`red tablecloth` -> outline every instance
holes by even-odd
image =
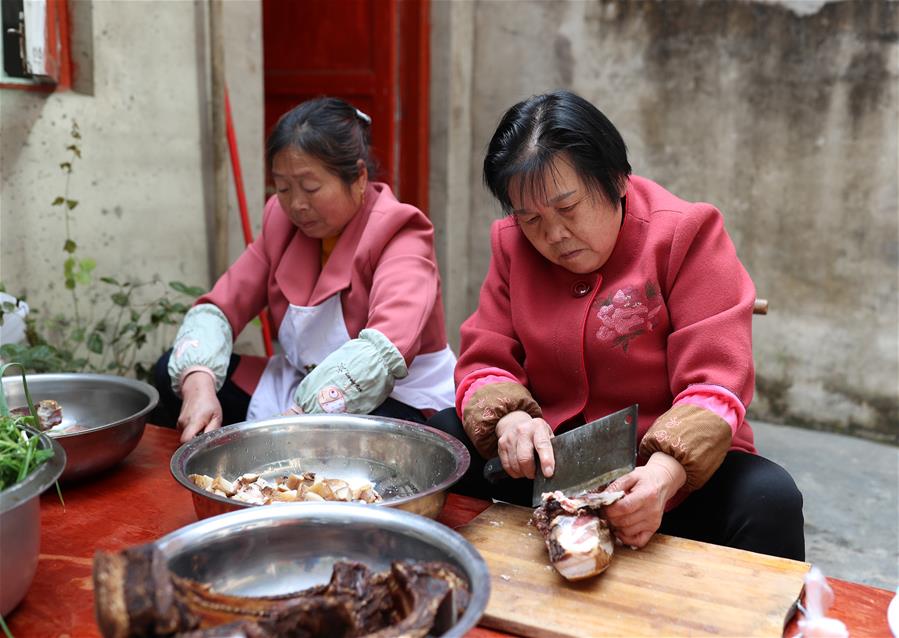
[[[179,445],[176,431],[148,425],[140,444],[121,465],[87,481],[62,486],[65,508],[60,503],[53,489],[42,496],[41,555],[35,578],[26,597],[6,620],[15,638],[38,637],[94,637],[99,635],[94,618],[92,580],[92,556],[97,549],[116,550],[154,540],[196,519],[189,493],[174,481],[169,471],[169,458]],[[893,592],[829,578],[836,600],[830,614],[846,623],[852,638],[890,636],[885,613]],[[439,520],[450,527],[461,526],[489,506],[488,502],[450,494]],[[508,635],[482,628],[477,628],[468,634],[468,638],[488,638]],[[797,634],[795,619],[783,634],[790,638]]]

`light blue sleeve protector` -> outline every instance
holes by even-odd
[[[178,332],[167,368],[175,394],[180,396],[180,388],[183,374],[190,369],[205,369],[211,371],[215,378],[216,391],[220,390],[226,377],[233,346],[232,330],[224,313],[214,304],[201,304],[189,309]]]
[[[294,396],[295,403],[305,413],[339,413],[368,414],[382,403],[393,389],[395,380],[407,376],[408,372],[403,356],[390,340],[378,330],[366,329],[360,332],[358,338],[350,340],[328,356],[305,377],[299,385]]]

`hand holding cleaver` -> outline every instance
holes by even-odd
[[[567,496],[574,496],[585,491],[600,490],[616,479],[632,471],[635,466],[638,405],[634,404],[629,407],[573,429],[551,439],[555,461],[555,470],[551,478],[544,477],[538,462],[532,497],[532,507],[540,506],[543,492],[560,491]],[[484,468],[484,476],[490,483],[508,477],[498,457],[488,461]]]

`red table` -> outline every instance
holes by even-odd
[[[63,486],[64,509],[52,488],[43,495],[41,505],[42,524],[41,555],[35,578],[26,597],[6,620],[15,638],[37,637],[98,637],[93,611],[92,558],[96,549],[116,550],[154,540],[182,526],[196,521],[191,498],[188,492],[174,481],[169,472],[169,458],[179,445],[176,431],[149,425],[138,447],[121,465],[85,482]],[[890,636],[885,612],[893,595],[890,591],[830,578],[836,601],[829,615],[844,621],[852,638]],[[452,528],[463,525],[489,506],[489,502],[450,494],[439,520]],[[468,638],[493,638],[508,635],[477,627],[468,634]],[[795,620],[787,627],[784,636],[791,638],[798,632]]]

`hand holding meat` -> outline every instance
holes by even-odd
[[[647,464],[636,468],[628,474],[618,479],[608,486],[608,491],[623,491],[625,495],[623,499],[605,508],[604,515],[612,526],[616,536],[622,543],[639,548],[645,546],[660,526],[666,503],[684,483],[685,472],[678,462],[664,453],[657,453],[652,456]]]
[[[544,476],[551,476],[554,471],[554,460],[551,442],[552,430],[543,418],[533,418],[524,411],[516,411],[508,414],[498,421],[496,428],[498,443],[498,454],[504,468],[511,478],[525,477],[533,479],[535,475],[534,455],[536,450]]]
[[[186,377],[182,386],[183,400],[181,411],[176,425],[181,432],[181,443],[187,442],[199,434],[220,428],[222,424],[222,410],[221,405],[217,398],[213,381],[211,377],[204,373],[194,373]]]

